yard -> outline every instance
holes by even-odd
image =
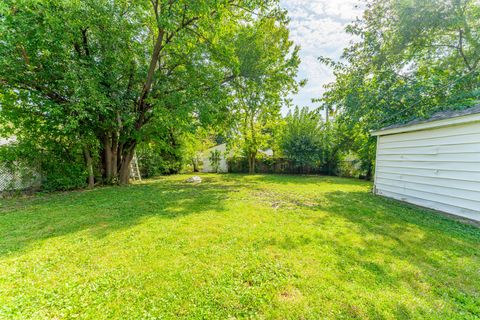
[[[0,318],[47,319],[81,318],[168,319],[180,318],[201,319],[256,318],[264,319],[385,318],[480,319],[480,229],[448,219],[434,213],[372,195],[370,182],[328,177],[215,175],[203,175],[204,182],[198,185],[185,184],[186,175],[161,178],[126,187],[108,187],[92,190],[4,200],[0,200]]]

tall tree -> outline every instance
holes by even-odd
[[[201,121],[210,118],[213,112],[226,110],[224,84],[233,79],[232,64],[228,55],[230,43],[226,40],[233,26],[251,21],[258,15],[279,16],[277,0],[213,0],[191,1],[153,0],[81,0],[5,0],[0,3],[0,89],[3,120],[12,123],[11,131],[21,139],[32,139],[32,131],[48,139],[53,131],[57,144],[67,139],[85,154],[86,163],[90,168],[92,159],[98,158],[104,181],[118,181],[124,185],[129,179],[129,167],[137,144],[148,137],[144,129],[150,125],[158,126],[173,117]]]
[[[318,164],[322,158],[322,130],[323,122],[318,111],[310,111],[305,107],[301,109],[296,107],[294,111],[289,113],[285,119],[285,124],[283,128],[283,132],[280,139],[280,146],[283,155],[294,162],[295,166],[303,171],[308,167],[312,167]]]
[[[374,140],[367,134],[370,130],[428,115],[444,108],[461,108],[476,102],[480,97],[480,5],[478,1],[464,0],[427,1],[387,0],[374,0],[367,5],[364,16],[346,29],[360,40],[344,50],[343,61],[335,62],[323,56],[320,60],[333,68],[337,80],[327,86],[327,90],[322,100],[328,108],[334,108],[339,115],[338,120],[350,134],[344,135],[346,139],[355,140],[345,144],[350,146],[360,153],[371,169],[374,156]]]
[[[298,50],[289,39],[289,32],[287,28],[288,19],[284,18],[281,22],[269,17],[241,27],[234,41],[234,55],[238,61],[238,73],[231,85],[233,96],[234,113],[237,125],[235,129],[240,138],[243,152],[248,159],[250,173],[255,172],[255,162],[258,150],[265,147],[268,140],[268,132],[280,117],[280,109],[285,102],[289,93],[294,92],[297,88],[296,76],[299,63]]]

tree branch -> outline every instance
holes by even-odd
[[[88,28],[83,28],[82,30],[81,28],[82,37],[82,41],[85,54],[86,57],[89,57],[90,55],[90,51],[88,45],[88,39],[87,34]]]
[[[155,71],[160,53],[163,47],[162,44],[165,32],[162,28],[159,32],[154,48],[149,67],[146,80],[139,98],[137,108],[142,109],[144,105],[144,102],[151,88],[153,81]]]
[[[461,28],[459,31],[459,43],[457,49],[463,59],[468,70],[471,71],[473,70],[467,58],[464,53],[463,48],[463,31]]]
[[[161,92],[164,95],[168,95],[173,93],[182,91],[187,90],[187,87],[183,86],[170,90]],[[236,78],[236,76],[235,75],[231,75],[222,79],[218,84],[218,85],[222,85]],[[194,89],[198,90],[207,91],[211,89],[215,86],[213,85],[209,85],[211,86],[199,86],[196,88]]]
[[[30,59],[28,55],[24,46],[21,46],[21,50],[22,56],[24,60],[26,65],[30,65]]]

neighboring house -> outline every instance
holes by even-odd
[[[15,137],[5,138],[1,138],[0,136],[0,147],[6,145],[8,145],[12,143],[16,142],[16,138]]]
[[[216,150],[220,152],[220,160],[218,172],[228,172],[228,166],[227,159],[233,155],[232,151],[227,152],[227,144],[225,143],[210,148],[201,153],[201,161],[203,164],[202,172],[215,172],[210,159],[211,154]]]
[[[258,152],[263,154],[268,157],[273,157],[274,153],[272,149],[268,149],[264,150],[258,150]]]
[[[211,163],[210,158],[212,152],[216,150],[220,151],[220,159],[219,172],[228,172],[228,158],[233,157],[233,150],[227,150],[227,144],[225,143],[210,148],[201,153],[200,159],[203,164],[202,172],[213,172],[215,171]],[[269,157],[273,156],[273,149],[267,149],[265,150],[259,150],[258,152],[263,154]]]
[[[376,170],[374,192],[377,194],[475,220],[480,221],[480,105],[465,110],[441,112],[424,121],[415,121],[402,125],[388,127],[372,133],[377,139]]]

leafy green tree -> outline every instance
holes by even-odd
[[[282,135],[280,139],[280,147],[283,155],[294,162],[297,167],[303,170],[307,167],[312,167],[318,165],[322,157],[322,127],[323,123],[320,114],[316,111],[310,111],[305,107],[301,109],[296,107],[294,111],[289,113],[286,117]]]
[[[427,116],[445,108],[462,108],[478,101],[480,94],[480,32],[480,6],[478,1],[460,0],[435,1],[375,0],[367,5],[363,18],[351,24],[346,30],[360,40],[344,50],[342,61],[336,62],[324,57],[319,60],[333,68],[336,80],[327,86],[323,99],[324,107],[336,111],[339,128],[345,131],[343,145],[361,155],[366,170],[370,172],[375,154],[375,139],[370,137],[369,131],[393,124]]]
[[[276,0],[186,1],[156,0],[85,0],[81,1],[65,0],[5,0],[0,3],[0,78],[1,114],[2,120],[11,123],[10,133],[24,140],[38,140],[71,148],[68,153],[85,155],[85,166],[91,174],[97,165],[105,182],[129,183],[129,167],[137,145],[151,138],[149,126],[154,128],[184,125],[192,120],[201,123],[210,121],[228,110],[226,83],[235,78],[235,62],[230,59],[232,30],[262,16],[283,18]]]
[[[320,166],[324,172],[330,175],[338,175],[338,168],[343,157],[346,154],[350,147],[349,143],[351,143],[350,138],[351,138],[350,133],[345,130],[342,127],[340,122],[334,120],[330,120],[323,125],[321,135],[322,137]]]
[[[182,151],[186,160],[184,164],[191,164],[194,172],[198,172],[199,170],[201,154],[203,151],[215,145],[215,142],[213,138],[214,135],[210,131],[203,128],[198,128],[195,132],[189,133],[184,134],[184,142],[183,146]]]
[[[289,39],[289,34],[286,17],[281,22],[269,17],[241,27],[234,40],[234,55],[238,61],[238,73],[231,85],[233,96],[234,115],[236,123],[235,131],[241,141],[242,150],[248,161],[250,174],[255,172],[255,161],[259,149],[266,148],[270,133],[280,118],[280,110],[282,105],[286,100],[287,95],[297,89],[297,83],[295,79],[299,63],[298,50]]]
[[[140,143],[137,148],[137,153],[140,169],[144,177],[151,177],[166,174],[175,174],[180,172],[186,160],[184,156],[183,149],[184,144],[183,133],[179,130],[173,127],[165,127],[164,130],[157,130],[153,136],[147,141]]]

